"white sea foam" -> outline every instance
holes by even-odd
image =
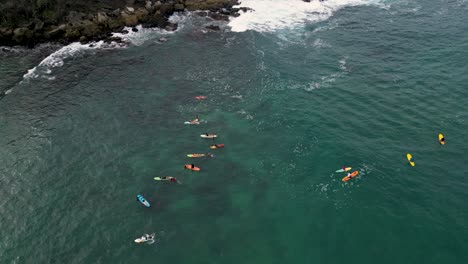
[[[119,37],[125,42],[131,43],[132,45],[139,46],[146,42],[146,41],[159,39],[160,37],[165,35],[172,34],[177,31],[169,31],[157,28],[144,28],[140,25],[136,26],[137,32],[135,32],[130,28],[123,28],[127,33],[113,33],[113,37]],[[174,18],[170,21],[178,21],[178,18]]]
[[[242,13],[239,17],[231,19],[229,24],[232,31],[241,32],[249,30],[253,30],[261,32],[271,32],[280,29],[296,27],[298,25],[302,24],[306,21],[313,22],[321,21],[329,18],[338,10],[347,6],[352,6],[378,4],[380,0],[329,0],[323,1],[313,0],[310,2],[305,2],[301,0],[241,0],[241,4],[236,7],[247,7],[253,10]]]
[[[322,76],[319,81],[317,81],[309,83],[308,87],[305,87],[304,90],[309,91],[315,90],[316,89],[328,87],[330,84],[336,81],[336,79],[341,77],[348,72],[349,72],[349,70],[346,65],[347,65],[346,58],[344,58],[339,60],[339,65],[340,71],[329,74],[331,75]]]
[[[50,80],[54,80],[55,76],[51,76],[54,68],[61,67],[64,65],[64,60],[82,53],[87,50],[94,49],[110,48],[114,48],[118,46],[116,43],[112,44],[107,44],[102,41],[97,42],[86,44],[82,44],[78,42],[72,43],[68,45],[63,47],[51,54],[40,62],[35,68],[29,69],[27,73],[23,75],[23,80],[33,79],[41,77]]]
[[[316,48],[330,48],[331,46],[330,44],[323,40],[319,38],[314,41],[313,46]]]
[[[23,80],[42,78],[49,80],[54,80],[55,76],[51,76],[54,68],[62,67],[65,63],[65,60],[72,57],[83,54],[87,51],[92,50],[125,48],[130,44],[138,46],[149,40],[158,38],[159,36],[173,33],[174,32],[159,29],[157,28],[144,28],[141,26],[137,26],[137,32],[132,31],[132,28],[125,28],[127,33],[114,33],[113,37],[120,37],[123,41],[123,43],[119,43],[115,42],[107,43],[103,41],[95,42],[87,44],[83,44],[76,42],[63,47],[51,54],[43,60],[35,67],[28,70],[26,74],[23,75]],[[180,20],[181,18],[177,17],[171,20]]]

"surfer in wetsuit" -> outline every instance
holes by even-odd
[[[192,124],[198,124],[199,122],[199,117],[200,116],[196,115],[195,119],[190,122]]]

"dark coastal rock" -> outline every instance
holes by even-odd
[[[70,11],[68,15],[65,19],[69,22],[68,23],[74,24],[78,24],[79,23],[86,18],[86,14],[81,12],[71,11]]]
[[[88,41],[88,40],[85,36],[81,36],[79,40],[80,43],[83,44],[87,43]]]
[[[81,33],[79,28],[76,26],[70,24],[70,25],[67,26],[66,29],[64,36],[64,38],[68,41],[74,41],[80,38],[81,37]]]
[[[209,11],[208,16],[211,18],[215,20],[222,21],[229,21],[229,17],[228,15],[224,15],[216,12],[210,12]]]
[[[8,28],[0,28],[0,38],[11,38],[13,35],[13,30]]]
[[[52,41],[67,43],[74,41],[87,42],[102,39],[107,41],[111,32],[121,32],[125,26],[132,27],[141,24],[145,27],[157,27],[172,31],[177,29],[177,24],[169,23],[169,17],[176,12],[183,12],[187,10],[202,10],[206,12],[198,12],[198,16],[208,16],[214,20],[228,21],[230,16],[237,16],[243,8],[231,8],[237,4],[237,0],[109,0],[83,0],[77,1],[65,0],[57,1],[53,6],[46,0],[27,1],[23,0],[2,0],[9,5],[0,4],[0,14],[8,14],[0,18],[0,45],[17,45],[32,46],[38,43]],[[219,30],[216,25],[208,26],[209,30]]]
[[[138,23],[138,17],[134,14],[130,14],[123,12],[122,12],[121,16],[121,20],[124,25],[128,27],[132,27],[137,25]]]
[[[208,12],[204,11],[199,11],[201,12],[196,12],[197,15],[201,17],[205,17],[208,16]]]
[[[168,31],[173,31],[177,30],[178,26],[178,24],[174,23],[169,23],[163,28]]]
[[[241,7],[238,9],[244,12],[244,13],[249,11],[253,11],[253,9],[251,8],[245,7]]]
[[[175,4],[174,6],[174,10],[180,12],[180,11],[184,11],[185,9],[184,5],[182,4]]]
[[[152,1],[147,0],[146,2],[145,0],[145,7],[148,11],[152,11],[154,10],[154,6]]]
[[[37,18],[34,22],[34,27],[31,29],[36,32],[41,31],[43,30],[45,23],[42,21],[38,19]]]
[[[229,8],[238,3],[234,0],[186,0],[185,3],[187,10],[191,11],[200,10],[204,10],[217,11],[223,8]]]
[[[204,28],[206,28],[210,30],[217,31],[221,30],[220,29],[220,27],[216,25],[209,25]]]
[[[23,28],[18,28],[13,31],[13,40],[18,43],[23,43],[28,44],[32,41],[33,35],[33,31],[25,27],[21,27]]]
[[[117,43],[121,43],[123,42],[121,38],[119,37],[109,37],[107,38],[103,41],[109,44],[113,42]]]
[[[98,12],[94,18],[93,21],[97,24],[101,26],[106,27],[108,26],[109,19],[110,19],[108,15],[104,12]]]
[[[169,23],[167,19],[158,11],[156,11],[154,15],[150,16],[146,22],[141,25],[146,28],[154,27],[158,27],[163,28],[164,27]]]
[[[81,35],[91,39],[92,38],[95,36],[99,35],[101,32],[101,31],[98,25],[95,23],[89,20],[85,20],[81,22],[79,27],[81,34]]]
[[[138,32],[139,30],[135,27],[133,27],[132,30],[132,32]]]
[[[66,25],[64,24],[61,25],[57,27],[55,26],[50,26],[52,27],[48,30],[44,32],[44,37],[47,39],[51,39],[63,37],[66,31]]]

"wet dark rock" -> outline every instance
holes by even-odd
[[[152,11],[154,9],[153,2],[148,0],[145,2],[145,7],[148,11]]]
[[[224,21],[229,21],[229,16],[214,12],[210,12],[209,11],[208,16],[215,20]]]
[[[138,32],[139,30],[135,27],[133,27],[132,30],[132,32]]]
[[[64,43],[75,41],[87,42],[102,39],[107,41],[111,32],[121,32],[125,26],[132,27],[141,24],[145,27],[157,27],[172,31],[177,29],[177,24],[170,23],[168,19],[175,12],[182,12],[186,10],[204,10],[204,12],[198,12],[198,16],[208,16],[215,20],[228,21],[230,16],[237,16],[243,8],[231,8],[238,2],[234,0],[102,0],[97,1],[93,0],[66,0],[54,1],[53,5],[46,0],[3,0],[0,6],[0,45],[17,45],[32,46],[38,43],[50,41]],[[213,26],[209,26],[211,30],[220,30]]]
[[[210,25],[206,26],[207,29],[215,31],[219,31],[220,29],[220,27],[216,25]]]
[[[124,25],[128,27],[132,27],[137,25],[138,23],[138,19],[136,15],[135,14],[131,14],[125,13],[123,12],[121,15],[121,20]]]
[[[24,43],[28,44],[32,41],[33,35],[33,31],[29,29],[26,27],[21,27],[23,28],[18,28],[13,31],[13,40],[18,43]]]
[[[244,12],[253,11],[253,9],[251,8],[245,7],[241,7],[238,9]]]
[[[178,24],[174,23],[168,23],[165,27],[164,29],[168,31],[173,31],[177,30],[178,26]]]
[[[185,8],[183,4],[182,4],[175,4],[174,6],[174,10],[176,11],[180,11],[178,12],[183,11],[185,10]]]
[[[94,21],[95,23],[100,25],[106,27],[108,26],[109,18],[109,16],[104,12],[98,12],[94,19]]]
[[[121,38],[119,37],[109,37],[105,39],[105,42],[109,44],[113,42],[120,43],[122,43],[123,42]]]
[[[101,32],[101,31],[98,25],[95,23],[89,20],[85,20],[81,22],[78,27],[82,35],[88,38],[92,38],[95,36],[99,35]]]
[[[204,11],[200,11],[202,12],[196,12],[197,15],[201,17],[205,17],[208,16],[208,12]]]
[[[87,43],[88,42],[88,38],[87,40],[86,36],[81,36],[79,40],[80,43],[83,44]]]
[[[68,23],[75,24],[79,23],[83,20],[85,19],[86,15],[85,13],[73,11],[70,11],[68,16],[65,18]]]
[[[57,27],[56,26],[52,26],[49,31],[44,32],[44,37],[47,39],[61,38],[65,34],[66,30],[66,25],[64,24],[61,25]]]

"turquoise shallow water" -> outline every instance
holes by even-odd
[[[391,3],[388,7],[364,6],[345,8],[326,21],[271,33],[247,32],[204,32],[190,22],[162,45],[150,40],[138,46],[115,50],[90,50],[64,60],[64,66],[52,68],[51,80],[41,77],[20,82],[25,70],[36,66],[52,46],[30,51],[2,52],[1,88],[14,90],[0,100],[0,209],[2,217],[0,224],[0,260],[4,263],[246,263],[462,263],[468,262],[467,159],[467,60],[468,27],[466,21],[467,4],[463,1],[402,1]],[[205,132],[218,133],[226,148],[213,151],[217,158],[196,160],[200,173],[183,171],[187,153],[206,152],[212,141],[201,139],[198,135]],[[344,174],[333,173],[343,165],[353,166],[361,175],[345,184],[340,181]],[[134,245],[133,239],[148,232],[157,232],[157,243],[150,246]],[[153,176],[175,175],[183,184],[173,185],[153,181]],[[181,125],[196,114],[207,122],[195,127]],[[137,194],[143,194],[153,205],[145,209],[135,201]],[[436,142],[439,131],[446,134],[447,144],[442,147]],[[404,155],[412,152],[417,165],[410,168]],[[200,102],[192,98],[200,94],[208,95],[207,100]]]

